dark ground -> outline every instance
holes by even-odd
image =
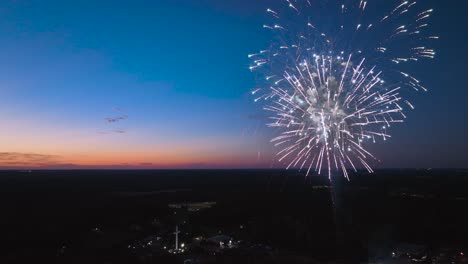
[[[425,245],[432,248],[445,246],[468,247],[468,170],[381,170],[371,175],[364,173],[353,175],[351,182],[339,181],[339,204],[336,215],[331,205],[327,177],[312,176],[306,179],[303,174],[294,171],[272,170],[188,170],[184,171],[38,171],[28,172],[0,171],[0,232],[4,253],[0,257],[0,263],[22,263],[30,261],[47,260],[51,263],[63,263],[57,258],[63,245],[73,258],[86,257],[86,263],[125,263],[122,248],[142,233],[141,228],[156,218],[169,223],[172,212],[168,207],[168,203],[217,201],[217,205],[191,218],[192,233],[203,232],[211,228],[231,232],[242,224],[246,230],[242,237],[254,243],[261,243],[291,254],[309,256],[321,260],[331,260],[340,257],[358,262],[386,252],[395,245],[402,242]],[[91,238],[94,227],[113,231],[106,237],[113,242],[97,242]],[[338,244],[336,240],[337,227],[342,235]],[[101,247],[100,243],[112,246]]]

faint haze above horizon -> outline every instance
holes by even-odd
[[[106,169],[279,168],[269,142],[271,132],[265,126],[263,113],[248,94],[255,85],[255,80],[248,68],[250,62],[246,55],[268,46],[268,38],[262,28],[269,0],[250,1],[246,0],[204,0],[112,1],[5,0],[0,3],[0,169]],[[418,74],[430,91],[412,99],[417,108],[408,114],[408,122],[393,129],[391,139],[385,144],[376,144],[370,148],[380,160],[371,164],[376,168],[468,168],[468,156],[465,152],[468,147],[468,88],[465,75],[467,54],[464,50],[468,39],[467,2],[427,0],[425,4],[435,9],[431,27],[441,38],[437,48],[438,58],[424,65]]]

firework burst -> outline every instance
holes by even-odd
[[[256,102],[264,102],[264,109],[271,114],[268,126],[277,129],[278,135],[270,141],[278,148],[277,154],[279,161],[284,162],[287,166],[306,170],[308,175],[314,169],[319,175],[325,171],[330,178],[334,169],[341,171],[349,179],[348,171],[363,167],[372,172],[369,160],[377,159],[365,148],[366,144],[390,138],[389,129],[393,124],[403,122],[406,117],[403,110],[414,106],[402,96],[408,87],[417,91],[426,91],[419,81],[404,69],[404,65],[435,57],[435,51],[427,46],[438,37],[430,35],[427,22],[433,10],[420,10],[416,1],[388,1],[385,5],[376,0],[335,1],[281,0],[279,8],[267,8],[267,13],[272,17],[272,23],[262,26],[272,32],[274,40],[268,49],[249,55],[252,61],[250,69],[261,77],[260,86],[252,91]],[[388,12],[376,12],[389,3]]]

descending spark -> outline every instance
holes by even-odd
[[[434,58],[436,51],[430,47],[430,41],[439,38],[429,34],[427,21],[434,10],[417,10],[417,1],[401,1],[375,20],[369,12],[379,7],[378,1],[355,0],[345,5],[337,0],[335,4],[329,1],[282,0],[285,4],[284,8],[267,9],[267,13],[274,19],[273,23],[263,27],[274,32],[278,38],[271,45],[269,49],[248,55],[252,62],[250,70],[260,73],[262,84],[251,92],[255,96],[255,100],[264,102],[264,109],[270,114],[268,127],[276,128],[279,134],[270,141],[279,149],[277,153],[278,160],[285,163],[287,169],[292,167],[307,170],[307,176],[313,169],[320,174],[325,171],[330,178],[334,169],[340,171],[349,179],[348,170],[357,170],[360,166],[373,173],[369,160],[376,159],[365,147],[368,143],[375,143],[379,138],[386,142],[390,137],[389,130],[393,124],[403,122],[406,117],[404,113],[405,108],[414,109],[413,104],[403,96],[403,87],[426,91],[418,79],[408,73],[398,70],[398,65]],[[338,23],[321,22],[321,12],[327,8],[333,9],[336,13]]]

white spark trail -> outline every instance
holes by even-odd
[[[286,169],[297,168],[306,170],[306,176],[315,171],[319,174],[325,172],[331,180],[334,169],[339,171],[349,180],[349,170],[356,171],[361,167],[372,173],[371,161],[377,160],[366,146],[379,140],[386,141],[391,138],[389,131],[394,124],[402,123],[406,118],[405,109],[415,109],[414,105],[404,97],[405,88],[427,91],[418,78],[398,69],[400,65],[434,58],[437,52],[430,47],[431,41],[438,40],[437,36],[429,35],[427,21],[433,13],[433,9],[418,10],[418,1],[400,1],[376,20],[374,12],[379,8],[379,1],[351,0],[345,4],[336,4],[335,16],[331,15],[336,24],[321,21],[327,7],[334,7],[333,0],[282,0],[285,8],[265,9],[273,21],[263,26],[278,37],[268,48],[248,55],[251,61],[248,69],[261,75],[262,83],[251,91],[255,101],[266,105],[262,108],[270,114],[268,127],[277,129],[279,134],[270,141],[278,150],[276,154],[279,161],[285,163]]]

